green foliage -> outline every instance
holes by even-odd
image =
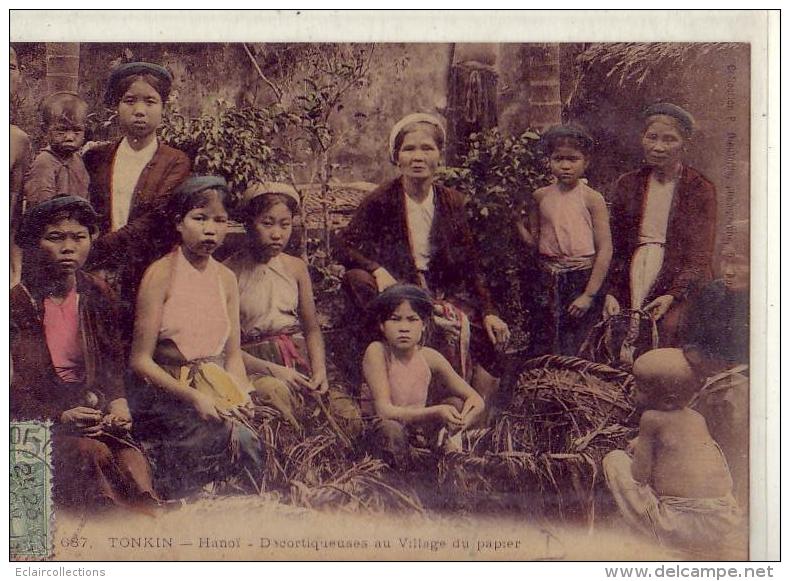
[[[528,253],[516,230],[515,224],[524,214],[532,191],[549,183],[548,169],[539,148],[539,135],[529,130],[518,136],[503,135],[496,128],[483,133],[472,135],[469,152],[463,159],[460,167],[445,168],[440,179],[446,184],[468,194],[467,214],[479,251],[480,265],[496,304],[500,305],[504,316],[512,325],[523,320],[525,315],[522,300],[525,289],[521,283],[525,267],[529,266]]]
[[[224,176],[232,189],[239,189],[252,180],[265,180],[284,181],[288,175],[287,166],[290,156],[282,147],[277,146],[278,136],[289,124],[289,116],[277,107],[261,108],[251,106],[239,108],[224,108],[216,115],[205,115],[190,120],[175,112],[165,113],[160,135],[164,142],[187,153],[193,160],[193,171],[198,173]]]
[[[330,153],[332,149],[345,141],[347,131],[340,130],[332,118],[345,107],[344,102],[349,93],[363,88],[368,80],[370,61],[374,47],[365,45],[338,45],[331,47],[308,47],[302,52],[298,67],[299,89],[289,109],[288,118],[299,139],[306,143],[315,165],[318,180],[321,184],[320,198],[323,212],[323,239],[312,249],[309,239],[306,250],[316,268],[329,266],[332,251],[331,244],[331,228],[328,209],[331,203],[329,196],[329,184],[337,164],[333,163]],[[358,125],[367,116],[358,110],[352,117]]]

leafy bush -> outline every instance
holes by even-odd
[[[519,136],[502,135],[497,128],[472,136],[469,151],[458,167],[444,168],[441,178],[444,183],[468,194],[467,212],[470,225],[476,238],[481,269],[495,301],[507,322],[513,327],[523,328],[528,306],[524,304],[524,296],[530,291],[522,282],[531,265],[531,259],[515,228],[516,220],[525,213],[532,191],[549,183],[548,169],[539,146],[539,134],[528,130]]]
[[[287,164],[290,159],[288,152],[276,145],[279,133],[285,130],[288,124],[288,117],[277,107],[264,108],[250,107],[234,107],[224,108],[216,115],[205,115],[190,120],[177,112],[166,112],[160,134],[164,142],[187,153],[193,160],[194,173],[221,175],[226,178],[232,190],[243,187],[250,181],[261,180],[286,181],[288,177]]]

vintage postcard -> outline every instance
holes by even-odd
[[[10,11],[10,231],[9,548],[11,561],[274,561],[278,560],[729,561],[777,558],[776,496],[765,495],[779,460],[766,443],[778,418],[766,338],[774,333],[763,288],[771,288],[766,240],[775,231],[767,170],[770,13],[762,12],[506,12]]]

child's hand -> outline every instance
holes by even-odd
[[[88,141],[80,148],[79,153],[80,156],[84,156],[88,152],[98,147],[108,144],[110,142],[104,141]]]
[[[450,405],[443,404],[436,407],[436,412],[437,418],[451,428],[460,428],[464,426],[464,421],[461,414],[457,410],[456,408]]]
[[[319,394],[323,394],[327,392],[329,388],[329,385],[326,372],[325,370],[317,370],[313,375],[310,381],[310,387],[308,388]]]
[[[616,315],[620,313],[621,309],[620,304],[614,296],[607,294],[604,300],[603,312],[604,318],[608,319],[608,318]]]
[[[516,224],[518,232],[523,242],[531,249],[535,248],[537,245],[536,241],[529,230],[528,226],[523,220],[519,220]]]
[[[466,399],[460,414],[464,424],[467,427],[473,424],[476,419],[481,415],[485,408],[484,400],[479,395],[475,394],[474,396],[471,396]]]
[[[191,398],[191,402],[202,421],[221,421],[220,413],[213,399],[205,394],[192,390]]]
[[[298,391],[303,389],[312,390],[310,379],[306,376],[294,369],[279,365],[273,365],[270,366],[270,371],[272,376],[286,384],[290,388]]]
[[[573,317],[578,318],[584,316],[591,307],[593,303],[593,297],[584,293],[576,298],[571,304],[568,309],[568,313]]]
[[[670,308],[674,301],[674,297],[671,295],[663,295],[658,297],[645,306],[644,309],[656,321],[662,318]]]

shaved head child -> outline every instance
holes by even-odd
[[[641,411],[639,435],[633,445],[633,456],[622,450],[612,451],[604,458],[603,466],[608,486],[625,520],[636,529],[653,537],[661,543],[688,549],[706,551],[726,545],[726,537],[737,530],[741,514],[732,494],[732,480],[723,454],[709,433],[704,417],[687,406],[699,387],[699,380],[680,349],[656,349],[641,356],[634,364],[635,387],[632,398],[637,411]]]

